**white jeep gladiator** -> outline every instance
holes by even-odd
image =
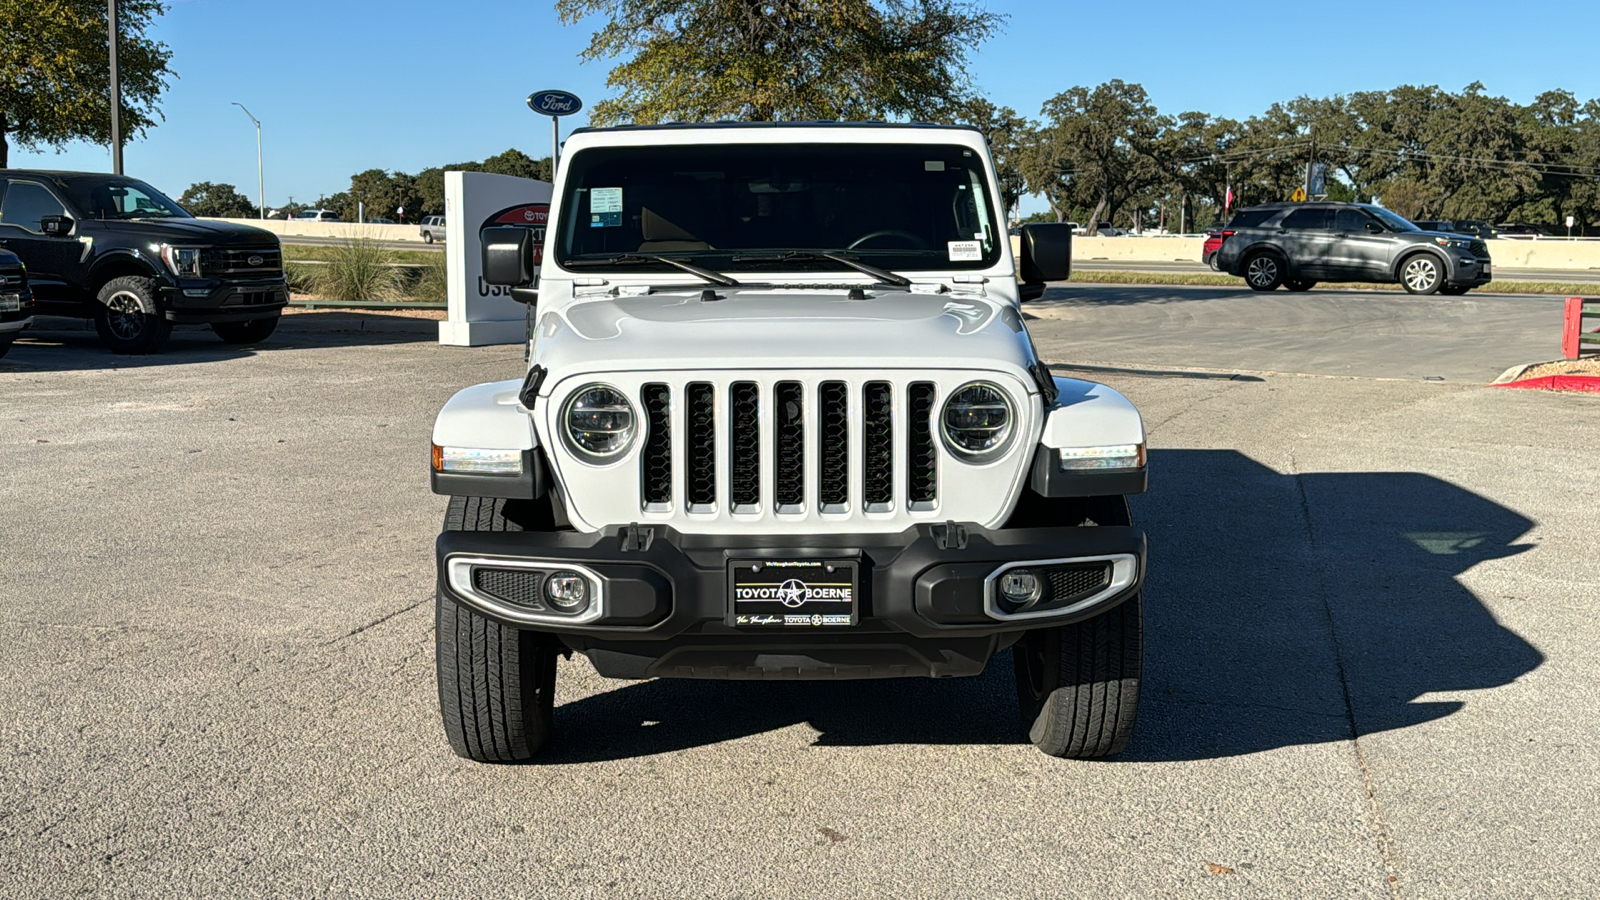
[[[1036,354],[1019,307],[1069,272],[1070,225],[1025,225],[1015,261],[985,140],[973,129],[924,125],[763,123],[578,129],[566,143],[542,246],[526,227],[484,228],[484,278],[530,303],[529,367],[524,378],[465,388],[440,411],[433,433],[432,488],[451,497],[438,547],[437,669],[444,730],[458,755],[486,762],[532,757],[550,736],[558,657],[585,654],[600,675],[614,678],[823,679],[978,676],[998,651],[1012,650],[1023,731],[1051,756],[1096,757],[1122,750],[1133,730],[1141,666],[1145,536],[1131,524],[1125,495],[1146,489],[1144,427],[1135,406],[1105,385],[1054,376]]]

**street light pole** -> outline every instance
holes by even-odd
[[[120,115],[120,85],[118,61],[118,39],[117,0],[107,0],[108,22],[110,105],[110,117],[113,173],[119,176],[123,174],[123,154]]]
[[[261,123],[243,104],[236,102],[231,103],[237,106],[252,120],[256,128],[258,151],[258,191],[260,218],[264,220],[265,216],[264,183],[262,161]]]

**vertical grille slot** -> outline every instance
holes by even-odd
[[[915,382],[910,385],[908,391],[908,501],[910,510],[933,508],[937,498],[937,458],[934,444],[933,421],[935,410],[936,386],[928,382]]]
[[[713,385],[705,382],[693,382],[688,385],[685,392],[686,494],[688,512],[713,512],[716,507],[716,441]]]
[[[849,472],[849,392],[846,383],[841,381],[828,381],[821,384],[819,390],[819,511],[824,512],[844,512],[848,510]]]
[[[863,393],[863,508],[869,512],[887,512],[893,509],[893,449],[894,433],[892,413],[892,388],[888,382],[877,381],[866,383]]]
[[[670,390],[666,384],[652,383],[642,386],[641,403],[644,409],[647,429],[644,448],[641,454],[641,478],[644,509],[652,511],[670,511],[672,500],[672,445],[670,419]]]
[[[803,385],[795,381],[783,381],[775,386],[775,417],[776,421],[775,460],[775,507],[778,512],[797,512],[803,510],[805,481],[804,418]]]
[[[760,507],[760,467],[759,388],[755,382],[735,382],[730,387],[730,420],[729,424],[730,472],[730,509],[734,512],[757,512]]]

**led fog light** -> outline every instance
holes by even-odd
[[[1002,575],[999,582],[999,588],[1002,595],[1008,602],[1020,607],[1036,601],[1040,597],[1041,591],[1039,580],[1029,569],[1011,569]]]
[[[588,606],[590,599],[589,583],[585,577],[577,573],[569,571],[559,571],[552,574],[547,578],[544,591],[547,601],[557,610],[567,613],[578,613]]]

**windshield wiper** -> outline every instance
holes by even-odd
[[[825,260],[835,262],[871,276],[884,283],[903,287],[912,285],[911,280],[894,272],[863,263],[856,259],[838,253],[826,251],[787,251],[780,254],[766,255],[748,255],[734,256],[730,262],[780,262],[816,260]]]
[[[721,286],[739,286],[740,282],[732,278],[709,269],[681,260],[656,254],[638,253],[624,253],[602,258],[582,259],[571,259],[562,264],[569,268],[618,265],[650,261],[666,264],[695,275],[711,283]]]

